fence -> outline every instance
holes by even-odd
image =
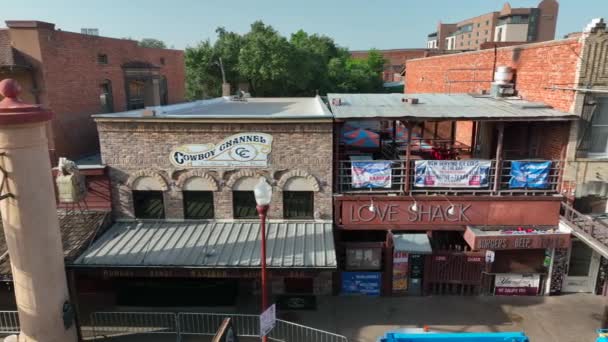
[[[0,334],[15,334],[19,333],[20,329],[20,324],[18,315],[18,311],[0,311]]]
[[[239,337],[259,337],[260,323],[258,315],[206,313],[139,312],[96,312],[91,315],[91,323],[94,336],[98,337],[131,334],[174,334],[177,341],[181,341],[182,336],[191,335],[214,336],[225,318],[231,318],[232,326]],[[317,329],[278,319],[277,318],[275,327],[268,335],[268,340],[280,342],[347,342],[346,337]]]
[[[608,226],[592,219],[592,218],[577,211],[566,203],[562,202],[561,205],[561,217],[575,230],[588,235],[603,246],[608,247]]]

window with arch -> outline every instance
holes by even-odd
[[[236,219],[254,219],[259,217],[256,209],[256,203],[254,193],[253,191],[259,179],[255,177],[243,177],[238,179],[232,187],[233,201],[233,217]]]
[[[184,218],[189,219],[214,219],[214,200],[213,191],[217,189],[210,181],[201,177],[190,177],[185,183],[182,188],[183,202]]]
[[[303,177],[293,177],[288,179],[283,188],[283,217],[286,219],[314,219],[314,192],[315,188],[310,179]]]
[[[164,219],[165,215],[164,200],[163,196],[164,190],[163,184],[156,178],[147,176],[142,176],[135,180],[132,186],[133,208],[135,217],[139,219]]]

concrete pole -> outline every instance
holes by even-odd
[[[70,308],[61,237],[55,202],[45,125],[52,117],[52,113],[37,106],[24,104],[17,98],[21,90],[17,82],[11,79],[6,79],[0,82],[0,93],[5,97],[0,103],[0,166],[5,172],[3,177],[4,185],[0,193],[12,195],[0,201],[0,209],[12,270],[15,293],[21,328],[18,341],[71,342],[78,340],[72,314],[64,315],[64,308]],[[70,317],[66,323],[64,316]]]

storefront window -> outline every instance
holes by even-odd
[[[310,219],[314,218],[314,193],[311,191],[284,191],[283,196],[284,218],[289,219]]]
[[[346,251],[346,266],[347,270],[379,270],[381,267],[381,248],[348,248]]]
[[[133,197],[134,213],[136,218],[145,219],[163,219],[165,215],[164,214],[164,210],[163,195],[162,191],[133,191]]]
[[[256,203],[254,193],[253,191],[233,191],[233,211],[235,219],[249,219],[258,218],[256,207]]]
[[[213,192],[209,191],[184,191],[183,194],[184,218],[189,219],[213,219],[214,217]]]

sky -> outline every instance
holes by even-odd
[[[115,0],[93,1],[71,0],[19,0],[0,7],[0,28],[5,20],[40,20],[55,23],[61,30],[79,32],[82,27],[99,28],[100,35],[119,38],[130,37],[134,39],[153,38],[163,40],[170,47],[182,49],[208,39],[215,40],[215,28],[222,26],[231,31],[242,33],[247,32],[250,24],[256,20],[261,20],[270,25],[286,36],[300,29],[330,36],[340,45],[353,50],[403,48],[424,48],[427,34],[434,32],[439,21],[454,22],[492,11],[500,11],[505,0],[267,0]],[[561,0],[556,39],[567,33],[581,30],[592,18],[601,17],[608,19],[608,0]],[[535,7],[540,0],[510,0],[512,7]]]

